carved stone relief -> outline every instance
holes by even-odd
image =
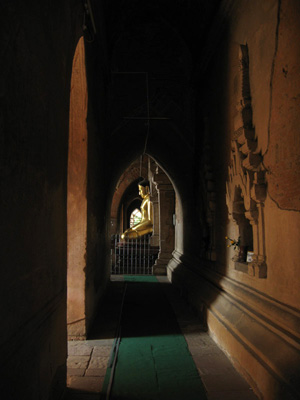
[[[255,137],[255,130],[252,123],[252,111],[250,91],[248,45],[240,45],[240,96],[237,108],[238,112],[235,122],[233,137],[231,144],[231,162],[228,168],[228,180],[226,184],[226,202],[228,209],[230,219],[238,225],[241,238],[248,235],[243,232],[246,228],[245,217],[252,227],[252,235],[253,255],[252,262],[247,263],[247,270],[249,275],[261,278],[266,278],[267,274],[265,247],[264,216],[264,203],[266,195],[266,190],[265,171],[262,163],[263,159],[262,155],[257,151],[257,141]]]

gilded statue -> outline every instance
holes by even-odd
[[[139,195],[143,198],[140,209],[142,216],[141,221],[137,224],[126,230],[121,236],[122,239],[131,239],[138,238],[149,233],[152,233],[153,229],[153,206],[150,200],[150,192],[149,183],[146,179],[138,183]]]

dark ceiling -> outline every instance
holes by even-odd
[[[169,36],[176,37],[178,41],[186,46],[186,51],[190,52],[194,62],[198,59],[202,44],[205,39],[207,30],[220,3],[220,0],[212,0],[208,1],[198,0],[149,0],[145,1],[137,0],[106,0],[105,5],[105,18],[107,33],[109,53],[113,54],[116,46],[120,38],[139,40],[140,44],[149,55],[153,53],[154,47],[159,46],[167,45]],[[166,37],[166,41],[164,38],[166,31],[170,32]]]
[[[207,1],[195,0],[104,0],[103,10],[108,62],[110,76],[109,93],[108,120],[111,144],[115,149],[115,162],[128,154],[127,161],[145,152],[159,160],[158,146],[166,146],[171,148],[171,143],[177,143],[179,147],[184,146],[192,151],[195,140],[195,88],[193,82],[195,71],[201,59],[202,50],[208,38],[210,27],[220,4],[221,0],[213,0]]]

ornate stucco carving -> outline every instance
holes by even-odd
[[[238,114],[235,120],[235,128],[231,145],[231,162],[228,168],[228,180],[226,184],[226,202],[228,209],[230,219],[238,224],[240,214],[243,213],[246,218],[251,223],[253,238],[253,250],[254,254],[253,261],[248,264],[248,274],[254,276],[261,278],[265,278],[267,274],[267,270],[265,250],[264,215],[264,203],[266,195],[266,190],[265,173],[262,162],[263,158],[257,148],[257,141],[255,137],[255,130],[252,123],[252,111],[250,91],[248,45],[241,45],[239,57],[240,59],[240,96],[237,107]]]

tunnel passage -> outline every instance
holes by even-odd
[[[4,383],[10,382],[11,397],[50,398],[62,394],[65,386],[66,333],[67,201],[68,126],[72,59],[78,38],[84,33],[89,104],[86,121],[88,130],[87,165],[87,228],[85,284],[80,281],[85,306],[81,306],[84,330],[91,324],[98,302],[104,294],[109,278],[109,235],[111,198],[117,181],[126,167],[141,154],[148,153],[170,177],[176,192],[176,222],[175,250],[167,267],[168,275],[199,312],[205,316],[211,333],[230,355],[257,393],[270,399],[299,397],[299,248],[298,244],[300,220],[299,207],[299,6],[299,0],[241,1],[154,0],[150,2],[125,1],[63,0],[42,3],[34,0],[29,3],[1,1],[1,110],[1,241],[3,249],[2,310],[3,329],[1,343]],[[227,236],[238,239],[241,229],[244,242],[254,253],[251,261],[243,260],[237,269],[234,246],[227,247]],[[242,192],[234,206],[234,187],[240,187]],[[236,221],[231,208],[241,204]],[[92,10],[95,17],[95,30],[91,25]],[[80,257],[81,269],[84,262],[81,252]]]
[[[135,399],[139,400],[170,399],[205,400],[211,397],[222,400],[225,392],[228,398],[237,397],[241,399],[255,400],[256,396],[251,391],[248,385],[234,369],[229,360],[209,336],[203,323],[176,289],[170,283],[166,277],[124,276],[112,276],[104,301],[100,308],[88,341],[69,341],[68,378],[68,393],[67,400],[75,400],[80,395],[93,395],[101,392],[100,399]]]

